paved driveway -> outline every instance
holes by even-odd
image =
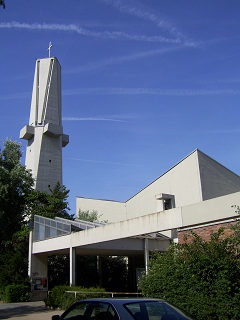
[[[51,316],[55,314],[60,314],[64,311],[58,310],[54,310],[56,311],[46,309],[45,306],[44,302],[24,302],[20,303],[0,303],[0,319],[4,319],[5,320],[9,319],[20,320],[51,320]]]

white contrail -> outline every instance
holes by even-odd
[[[90,162],[94,163],[109,164],[117,165],[132,166],[142,166],[141,164],[137,164],[125,163],[114,162],[102,161],[89,159],[75,158],[69,158],[67,159],[79,161]]]
[[[183,42],[188,45],[190,44],[191,41],[188,41],[185,35],[178,30],[174,25],[165,19],[159,17],[159,16],[145,8],[140,8],[138,3],[132,2],[134,1],[129,2],[125,2],[121,0],[100,0],[100,1],[109,5],[111,5],[117,9],[121,12],[140,18],[146,21],[148,21],[160,28],[163,29],[167,30],[171,35],[180,39],[182,39]],[[194,46],[194,45],[193,41],[191,44]]]
[[[78,95],[83,94],[118,95],[148,95],[169,96],[206,96],[229,95],[240,95],[240,89],[172,89],[150,88],[115,88],[117,87],[111,88],[102,88],[96,87],[94,88],[85,88],[68,90],[64,90],[63,93],[65,95]]]
[[[79,73],[93,70],[107,66],[111,65],[116,64],[124,63],[130,61],[134,61],[140,59],[157,55],[162,55],[167,54],[167,53],[181,50],[186,48],[182,45],[177,45],[179,46],[170,46],[166,48],[160,48],[160,49],[144,51],[122,56],[114,57],[93,62],[84,65],[79,67],[79,68],[70,69],[66,71],[65,70],[65,74]]]
[[[85,118],[83,117],[63,117],[62,119],[65,121],[105,121],[122,122],[126,122],[126,120],[116,119],[112,118],[90,117]]]
[[[116,31],[116,32],[107,31],[101,32],[91,31],[74,24],[67,25],[63,24],[50,24],[42,23],[44,24],[34,23],[32,24],[16,22],[9,22],[5,23],[0,23],[0,28],[6,28],[10,29],[14,28],[18,29],[37,30],[59,31],[68,32],[74,32],[80,35],[85,36],[99,38],[103,39],[132,40],[137,41],[154,42],[173,43],[178,44],[176,43],[181,43],[181,40],[177,38],[175,39],[171,39],[160,36],[151,36],[131,34]]]

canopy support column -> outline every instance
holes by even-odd
[[[149,265],[149,241],[146,237],[144,240],[144,256],[145,266],[145,270],[146,274],[148,273]]]
[[[76,285],[76,248],[74,247],[70,247],[70,282],[69,280],[70,286],[72,286]]]

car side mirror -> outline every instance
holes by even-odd
[[[58,315],[53,315],[52,318],[52,320],[59,320],[60,318],[60,316]]]

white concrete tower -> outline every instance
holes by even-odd
[[[36,63],[31,105],[29,124],[22,128],[20,132],[20,138],[27,140],[26,157],[25,166],[31,170],[35,181],[35,189],[41,191],[47,191],[55,186],[58,181],[62,185],[62,147],[65,147],[69,141],[69,135],[63,134],[62,119],[61,83],[61,67],[56,57],[50,57],[52,58],[38,59]]]

